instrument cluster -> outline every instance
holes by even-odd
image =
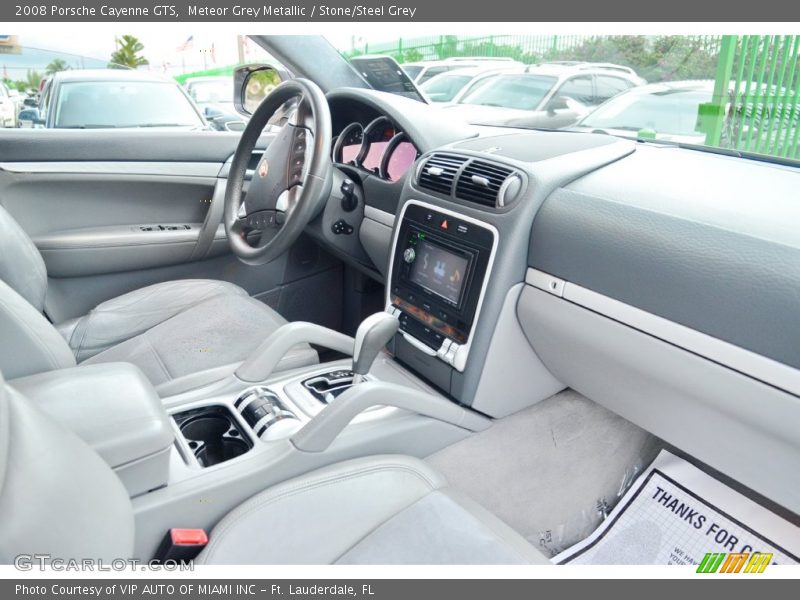
[[[332,156],[334,163],[355,167],[366,171],[390,182],[395,182],[401,179],[420,155],[417,148],[404,132],[398,130],[388,117],[382,116],[375,119],[365,126],[358,122],[353,122],[346,126],[334,140]]]

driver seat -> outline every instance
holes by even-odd
[[[229,282],[210,280],[181,280],[155,284],[103,302],[86,315],[55,325],[51,324],[43,314],[47,283],[47,273],[43,259],[33,242],[5,209],[0,206],[0,340],[0,368],[9,379],[84,364],[125,361],[137,365],[161,392],[199,385],[230,373],[272,333],[287,321],[263,303],[250,297],[245,290]],[[278,365],[280,370],[318,363],[317,352],[307,345],[300,345],[290,351]]]

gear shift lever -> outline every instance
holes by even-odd
[[[400,324],[396,317],[386,312],[379,312],[369,316],[360,325],[356,333],[353,356],[353,384],[360,383],[369,371],[377,355],[396,333]]]

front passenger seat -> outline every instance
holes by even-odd
[[[43,259],[33,242],[5,209],[0,206],[0,340],[0,367],[7,377],[15,378],[60,368],[73,367],[78,363],[129,362],[139,367],[156,386],[169,384],[180,378],[211,369],[227,370],[247,358],[264,339],[286,322],[279,314],[263,303],[252,298],[242,289],[228,282],[209,280],[181,280],[155,284],[104,302],[84,316],[54,326],[47,321],[43,314],[47,283],[47,273]],[[316,352],[307,344],[293,349],[279,365],[280,370],[315,364],[318,359]]]
[[[197,559],[200,564],[549,564],[548,560],[512,529],[477,504],[448,488],[444,479],[419,459],[401,456],[376,456],[336,464],[266,489],[232,511],[211,532],[209,544]],[[111,468],[77,436],[59,425],[3,381],[0,374],[0,564],[9,564],[20,554],[46,554],[62,560],[92,558],[109,561],[134,555],[135,524],[130,500],[123,485]],[[176,527],[196,526],[189,511]]]

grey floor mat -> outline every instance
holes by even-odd
[[[662,445],[659,440],[635,425],[571,390],[566,390],[532,407],[498,421],[488,430],[474,435],[429,457],[428,462],[446,477],[451,486],[464,492],[495,514],[550,556],[582,539],[594,530],[602,517],[597,505],[603,501],[612,507],[624,490],[624,486],[655,458]]]

